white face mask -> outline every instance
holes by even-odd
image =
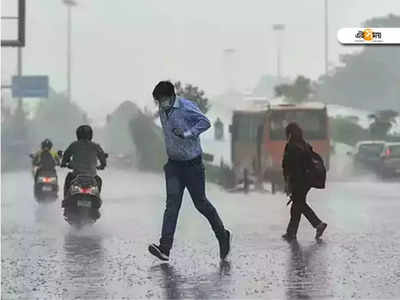
[[[175,100],[174,97],[164,97],[160,99],[159,103],[160,109],[165,111],[166,110],[170,109],[173,105]]]

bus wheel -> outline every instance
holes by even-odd
[[[271,183],[271,193],[274,194],[276,193],[276,187],[277,189],[276,183],[272,182]]]
[[[244,192],[247,193],[248,193],[249,189],[249,181],[248,170],[246,169],[244,169],[244,175],[243,173],[244,181],[243,180],[244,188]]]

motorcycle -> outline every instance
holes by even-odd
[[[55,170],[44,170],[37,166],[33,166],[32,173],[34,180],[34,195],[35,199],[39,202],[50,201],[55,201],[58,197],[58,193],[59,187],[57,174]],[[30,154],[31,159],[34,160],[34,155]]]
[[[84,174],[78,174],[71,182],[66,191],[62,205],[64,209],[64,220],[71,225],[80,228],[86,225],[93,224],[99,219],[101,215],[99,210],[102,204],[102,201],[100,197],[100,193],[99,184],[95,176]],[[69,165],[68,168],[72,169]]]

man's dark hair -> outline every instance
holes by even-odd
[[[157,100],[158,100],[163,97],[168,96],[166,97],[175,96],[175,94],[174,85],[169,81],[160,81],[155,87],[152,94],[154,99]]]

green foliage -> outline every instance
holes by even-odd
[[[138,168],[145,171],[161,171],[163,166],[167,160],[167,157],[165,151],[164,141],[162,135],[161,129],[154,124],[152,115],[139,111],[135,118],[130,121],[130,130],[132,139],[136,147],[136,153],[138,157]]]
[[[50,138],[53,142],[55,149],[65,149],[72,141],[76,140],[75,131],[78,126],[84,124],[88,121],[86,113],[76,104],[68,101],[65,95],[51,90],[49,94],[49,98],[41,100],[34,118],[33,121],[34,138],[37,145],[45,138]]]
[[[208,98],[205,97],[205,92],[197,87],[190,84],[186,84],[185,86],[182,85],[180,81],[179,81],[174,84],[175,88],[176,94],[189,100],[196,102],[199,107],[199,108],[203,113],[207,113],[211,107]]]
[[[107,150],[111,153],[116,154],[122,153],[123,154],[131,154],[135,151],[135,147],[133,142],[131,133],[130,128],[130,122],[138,115],[139,111],[138,107],[133,102],[129,101],[125,101],[111,114],[107,116],[107,121],[105,129],[105,141]]]
[[[391,110],[381,110],[373,114],[369,115],[369,118],[373,120],[373,121],[370,125],[369,130],[371,137],[375,139],[386,139],[388,135],[388,133],[396,121],[395,118],[400,115],[399,114],[398,112]]]
[[[279,79],[278,77],[270,75],[263,75],[259,80],[256,86],[253,91],[253,95],[256,96],[263,96],[268,98],[272,98],[274,95],[274,90],[275,86],[277,86],[281,84],[289,84],[291,80],[287,79]]]
[[[400,112],[400,103],[399,99],[400,91],[400,52],[398,47],[388,45],[384,47],[368,46],[362,48],[361,52],[354,53],[341,56],[342,66],[336,68],[331,74],[322,76],[319,80],[316,90],[316,97],[320,99],[325,99],[330,103],[356,107],[368,110],[378,110],[385,106]],[[385,17],[372,19],[365,22],[365,26],[378,27],[400,27],[400,16],[391,14]]]
[[[289,102],[294,103],[301,103],[307,101],[312,93],[311,80],[303,76],[298,76],[295,81],[291,84],[281,84],[275,87],[275,96],[280,97],[285,97]]]
[[[10,108],[2,105],[2,115],[1,138],[1,158],[2,162],[1,167],[1,171],[9,171],[23,169],[29,167],[30,163],[28,155],[31,147],[30,130],[31,125],[29,120],[27,119],[27,115],[23,107],[23,102],[19,100],[16,109],[12,112]]]
[[[358,142],[362,140],[367,140],[370,138],[368,130],[363,128],[354,121],[355,118],[347,117],[338,117],[334,118],[330,118],[330,125],[331,137],[334,141],[350,145],[354,145]]]

